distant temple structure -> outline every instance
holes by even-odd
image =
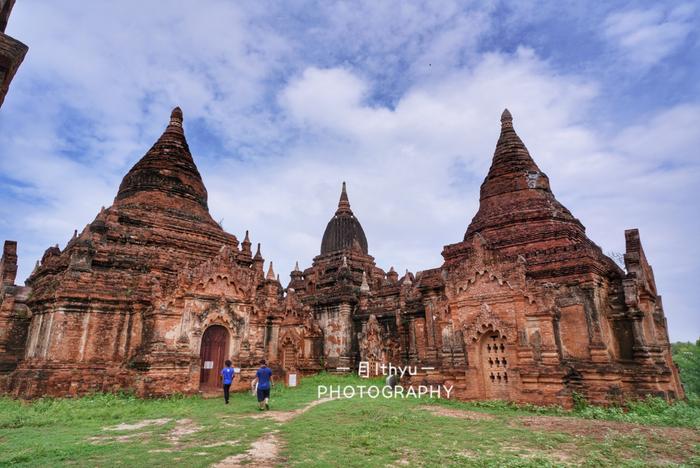
[[[410,383],[451,384],[460,399],[493,399],[570,406],[575,392],[598,404],[614,403],[631,396],[651,394],[673,399],[685,397],[676,368],[672,362],[665,313],[637,229],[626,231],[625,272],[586,236],[584,226],[553,196],[547,175],[540,170],[513,128],[511,113],[504,110],[492,165],[482,185],[479,208],[460,242],[443,247],[443,265],[414,274],[383,270],[376,265],[363,229],[352,210],[344,183],[337,208],[320,241],[320,253],[306,270],[295,268],[285,288],[269,263],[266,271],[259,243],[254,253],[247,231],[242,242],[215,222],[208,211],[207,192],[184,137],[182,112],[176,108],[163,135],[125,176],[111,207],[105,208],[63,248],[49,247],[24,286],[14,285],[17,268],[16,242],[6,241],[0,266],[0,390],[18,397],[78,395],[96,391],[135,390],[138,395],[153,396],[203,391],[218,386],[218,371],[227,357],[242,369],[241,389],[247,384],[262,357],[279,373],[356,370],[360,362],[418,366]]]
[[[26,54],[29,47],[4,33],[9,19],[10,14],[16,0],[0,0],[0,108],[3,103],[11,82]]]

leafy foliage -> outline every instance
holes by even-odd
[[[643,400],[631,400],[620,406],[602,407],[585,404],[585,399],[572,413],[576,416],[592,419],[614,420],[640,424],[687,427],[700,429],[700,402],[697,396],[691,395],[687,401],[678,401],[670,403],[659,397],[650,396]]]
[[[694,343],[686,343],[680,342],[672,344],[673,359],[680,369],[681,379],[684,383],[685,389],[688,394],[693,394],[697,397],[700,397],[700,338]]]

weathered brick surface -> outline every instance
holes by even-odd
[[[2,106],[5,97],[8,92],[10,84],[25,56],[28,50],[27,46],[4,33],[15,0],[0,0],[0,107]]]
[[[376,266],[361,225],[352,211],[344,184],[337,210],[326,228],[319,254],[305,271],[295,268],[285,291],[270,265],[265,276],[260,246],[254,256],[247,233],[242,244],[213,221],[207,210],[207,194],[184,137],[181,112],[175,108],[165,133],[124,178],[115,201],[64,248],[50,247],[23,289],[14,285],[15,246],[8,244],[2,266],[5,293],[0,311],[0,346],[4,389],[17,396],[68,395],[133,387],[141,396],[196,392],[203,388],[199,377],[208,375],[200,354],[208,326],[224,326],[227,336],[222,350],[244,371],[235,388],[245,389],[260,358],[268,359],[276,371],[315,372],[321,369],[356,368],[360,361],[416,366],[420,371],[411,382],[454,385],[457,397],[467,399],[508,399],[521,402],[570,404],[575,391],[598,403],[609,403],[630,395],[652,393],[673,399],[684,395],[671,358],[664,310],[636,230],[626,231],[626,273],[586,237],[584,227],[552,194],[547,176],[541,172],[514,131],[510,114],[506,110],[492,165],[481,189],[480,207],[461,242],[444,247],[441,267],[401,276]]]

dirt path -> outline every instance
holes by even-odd
[[[136,423],[130,424],[124,423],[113,426],[105,427],[104,426],[103,431],[128,431],[140,429],[150,426],[162,426],[172,421],[172,418],[161,418],[159,419],[147,419]]]
[[[262,412],[253,416],[254,419],[268,418],[280,423],[286,422],[320,404],[333,400],[335,398],[325,398],[313,401],[304,407],[296,410],[286,411],[274,411],[274,410]]]
[[[700,431],[689,428],[654,426],[644,425],[617,421],[586,419],[572,417],[543,416],[532,416],[508,417],[507,425],[513,428],[527,428],[534,431],[559,433],[602,441],[609,438],[628,437],[639,437],[646,440],[650,455],[653,459],[673,464],[678,463],[687,463],[688,457],[686,448],[700,444]],[[420,408],[439,416],[444,416],[472,420],[493,420],[497,417],[490,414],[473,411],[453,409],[440,406],[424,405]],[[576,451],[576,445],[569,445],[565,444],[558,448],[547,451],[546,455],[560,462],[569,462]],[[519,452],[530,450],[520,447]]]
[[[465,419],[474,420],[490,420],[494,419],[494,416],[490,414],[473,411],[453,409],[441,406],[425,405],[418,407],[438,416],[445,416]]]
[[[213,465],[212,468],[228,468],[244,466],[249,467],[268,467],[284,462],[279,455],[282,447],[282,442],[278,435],[279,431],[275,430],[263,436],[252,443],[250,449],[244,453],[231,456]],[[267,411],[251,417],[258,419],[271,419],[279,423],[284,423],[320,404],[333,400],[333,398],[323,398],[325,399],[316,400],[299,409],[290,411]]]
[[[648,438],[658,438],[691,444],[700,444],[700,432],[687,428],[656,426],[652,426],[615,421],[549,416],[515,417],[509,424],[513,427],[526,427],[541,431],[567,433],[573,435],[587,436],[601,440],[610,434],[639,435]]]
[[[648,437],[656,437],[693,444],[700,444],[700,432],[689,428],[654,426],[606,420],[587,419],[571,417],[547,416],[529,416],[511,417],[508,424],[512,427],[526,427],[537,431],[558,432],[601,439],[612,433],[617,433],[625,435],[640,435]],[[474,411],[453,409],[440,406],[424,405],[420,408],[439,416],[445,416],[473,420],[492,420],[496,417],[490,414]]]

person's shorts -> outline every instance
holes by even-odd
[[[270,396],[270,389],[259,389],[258,387],[257,392],[257,399],[259,402],[263,401]]]

